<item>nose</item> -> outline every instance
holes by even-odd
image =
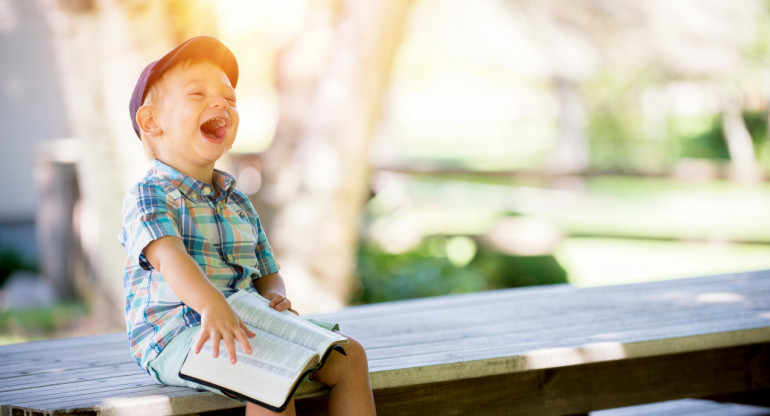
[[[212,108],[226,108],[228,104],[227,100],[223,97],[216,97],[213,101],[211,105]]]

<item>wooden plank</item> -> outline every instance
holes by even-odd
[[[628,333],[633,330],[646,330],[658,328],[669,332],[679,324],[682,328],[695,327],[698,331],[706,330],[716,321],[737,325],[736,329],[760,327],[767,323],[756,318],[756,312],[731,309],[721,309],[717,307],[700,311],[686,310],[664,314],[657,314],[648,318],[637,318],[632,315],[616,315],[614,319],[590,314],[580,314],[567,320],[561,319],[531,318],[527,321],[518,321],[523,318],[489,314],[449,321],[446,316],[420,315],[420,321],[424,317],[427,322],[406,322],[399,331],[391,329],[391,334],[384,333],[376,337],[372,335],[373,328],[385,328],[374,323],[366,327],[366,332],[362,332],[356,327],[346,332],[358,337],[369,349],[435,341],[440,342],[473,337],[494,337],[504,333],[516,335],[523,339],[530,337],[543,337],[556,338],[565,332],[608,337],[617,335],[620,331]],[[668,325],[660,326],[661,319],[665,319]],[[696,321],[694,315],[700,316]],[[391,326],[399,325],[391,322]]]
[[[20,346],[26,345],[26,343],[5,345],[0,347],[0,360],[19,357],[33,357],[53,353],[59,354],[85,350],[99,352],[104,352],[113,347],[119,346],[124,348],[112,352],[117,352],[128,353],[128,343],[124,337],[94,335],[93,337],[82,337],[67,339],[58,339],[47,341],[32,341],[29,349],[24,349],[18,350]],[[46,345],[49,341],[51,345]]]
[[[396,345],[390,348],[386,347],[371,348],[367,346],[370,358],[373,362],[417,355],[425,353],[419,346],[424,346],[426,350],[434,353],[444,351],[453,352],[461,359],[474,359],[486,355],[496,358],[495,349],[504,355],[516,355],[547,347],[560,348],[570,347],[575,348],[587,345],[622,345],[631,344],[645,340],[668,339],[675,343],[682,338],[704,335],[704,341],[699,347],[708,348],[709,334],[729,332],[731,336],[744,332],[748,334],[754,334],[761,338],[767,331],[766,327],[731,330],[735,327],[727,323],[707,331],[687,331],[686,325],[681,332],[663,337],[657,329],[621,334],[623,337],[584,336],[565,330],[563,337],[555,338],[548,336],[523,338],[518,334],[501,334],[493,338],[484,337],[472,338],[460,338]],[[489,349],[489,353],[483,353],[485,349]]]
[[[139,386],[113,386],[92,391],[73,391],[69,394],[63,394],[56,396],[52,396],[44,397],[38,400],[33,398],[28,397],[17,402],[13,405],[24,407],[33,407],[40,410],[51,411],[58,409],[93,409],[97,407],[106,400],[131,398],[152,395],[168,396],[178,393],[191,394],[195,394],[194,390],[182,387],[168,386],[161,386],[156,383],[148,383],[150,384]]]
[[[476,338],[469,337],[457,338],[448,338],[419,342],[399,344],[392,347],[379,347],[373,348],[365,344],[371,361],[375,363],[382,361],[420,355],[425,352],[418,346],[424,346],[426,350],[432,353],[450,352],[459,359],[476,359],[484,356],[495,357],[501,355],[515,355],[524,354],[530,351],[548,347],[559,348],[576,348],[588,345],[629,345],[648,340],[671,340],[668,344],[675,348],[679,348],[680,340],[703,336],[703,341],[690,348],[708,348],[712,346],[709,342],[743,342],[738,339],[730,339],[744,333],[749,337],[755,337],[759,341],[763,341],[770,337],[770,328],[766,327],[755,328],[748,326],[743,330],[734,320],[724,322],[715,321],[712,325],[700,329],[686,324],[677,325],[676,330],[664,334],[657,328],[648,328],[631,332],[615,332],[611,336],[583,334],[565,329],[559,337],[549,334],[524,338],[512,328],[510,333],[503,333],[493,337],[480,336]],[[726,333],[721,337],[712,335]]]
[[[16,403],[28,403],[33,401],[42,403],[48,401],[60,401],[63,397],[72,398],[82,396],[90,396],[96,393],[106,391],[111,391],[121,388],[130,388],[128,389],[140,388],[149,386],[156,387],[161,386],[146,374],[138,374],[138,375],[123,377],[106,377],[102,375],[98,378],[94,378],[59,384],[49,384],[15,389],[8,392]]]
[[[381,389],[430,382],[438,382],[475,377],[482,377],[528,371],[536,369],[560,367],[665,355],[682,352],[701,351],[698,345],[703,336],[682,340],[682,346],[670,347],[671,340],[643,341],[636,346],[621,346],[611,347],[604,353],[596,349],[592,351],[590,346],[579,348],[547,348],[523,354],[489,358],[452,361],[451,353],[447,353],[445,363],[431,365],[422,365],[426,360],[422,357],[415,358],[407,357],[395,362],[387,369],[372,364],[370,368],[370,376],[373,388]],[[768,332],[765,328],[755,337],[725,336],[725,334],[714,334],[715,338],[730,346],[736,344],[735,339],[751,340],[758,339],[762,342],[767,339]],[[706,343],[716,346],[720,344],[715,341]],[[434,361],[441,362],[434,357]]]
[[[749,347],[734,347],[720,350],[694,352],[661,357],[651,357],[514,373],[478,379],[470,379],[378,390],[375,394],[379,416],[433,414],[450,415],[515,414],[561,415],[688,397],[703,397],[721,392],[749,390],[756,387],[751,385],[745,370],[752,360]]]
[[[211,393],[200,393],[195,395],[174,395],[167,397],[155,395],[129,399],[112,399],[104,401],[97,407],[99,416],[128,416],[157,414],[164,415],[186,415],[202,413],[211,411],[244,407],[241,403],[223,396]]]
[[[76,414],[84,412],[90,409],[99,415],[118,415],[122,416],[133,415],[159,414],[178,415],[206,412],[216,410],[242,407],[241,403],[213,393],[197,391],[187,388],[163,386],[155,384],[140,388],[124,389],[116,389],[108,391],[101,390],[96,393],[85,391],[78,395],[66,394],[57,399],[45,398],[28,403],[21,403],[13,408],[39,412],[43,415],[70,414]],[[319,389],[319,383],[309,383],[304,385],[297,394],[298,398],[314,395],[327,390],[325,388]]]
[[[712,349],[770,342],[770,271],[600,288],[576,288],[564,285],[506,290],[359,306],[319,317],[340,322],[345,332],[359,339],[368,350],[373,387],[379,392],[396,392],[414,385],[427,386],[458,382],[470,378],[477,380],[606,364],[647,359],[681,353],[694,354]],[[109,334],[95,337],[67,339],[0,347],[0,404],[23,399],[28,406],[43,406],[49,412],[66,405],[70,409],[108,409],[103,404],[119,397],[124,409],[167,400],[167,406],[184,407],[195,398],[217,395],[159,386],[133,364],[129,354],[125,334]],[[91,394],[68,394],[55,386],[62,383]],[[318,390],[297,397],[319,395]]]
[[[770,291],[770,283],[765,278],[770,277],[770,271],[755,272],[635,284],[586,288],[576,288],[566,285],[557,285],[507,289],[496,291],[389,302],[380,304],[363,305],[346,308],[344,312],[326,314],[320,316],[345,318],[351,321],[382,317],[384,313],[391,317],[408,316],[417,313],[444,310],[448,312],[465,307],[472,309],[485,304],[495,304],[501,306],[514,307],[519,304],[528,304],[539,303],[559,313],[563,312],[564,301],[601,307],[605,305],[623,307],[628,300],[654,301],[662,295],[667,298],[677,298],[683,301],[694,301],[699,294],[731,292],[742,294],[750,294],[756,291]],[[580,296],[575,298],[575,292],[579,292]]]
[[[493,307],[484,309],[482,313],[472,314],[462,310],[451,312],[438,311],[421,313],[419,322],[414,322],[414,318],[406,318],[392,317],[390,323],[365,319],[350,324],[351,329],[347,332],[366,334],[365,328],[389,329],[392,333],[378,333],[381,338],[405,333],[411,336],[421,336],[422,332],[430,333],[440,329],[447,329],[457,325],[473,328],[476,324],[483,324],[486,319],[490,322],[503,323],[523,329],[551,330],[545,324],[569,327],[576,325],[580,328],[595,325],[604,318],[611,318],[601,324],[612,326],[614,321],[625,326],[630,325],[644,326],[657,323],[660,327],[660,319],[683,318],[692,323],[698,317],[690,312],[704,313],[708,319],[721,315],[733,315],[737,313],[753,316],[759,326],[767,323],[767,318],[756,316],[757,312],[768,312],[739,306],[704,305],[700,308],[690,308],[672,303],[666,306],[674,310],[650,310],[650,304],[641,304],[635,309],[618,307],[603,314],[597,313],[597,309],[601,308],[601,304],[587,302],[583,304],[563,305],[570,313],[569,317],[553,311],[543,310],[528,314],[499,312]],[[589,311],[582,311],[588,308],[594,309]],[[410,329],[404,331],[404,325]],[[769,300],[765,296],[764,301]],[[344,319],[339,319],[345,323]]]
[[[62,384],[91,379],[97,379],[101,377],[120,377],[138,375],[149,377],[150,376],[140,370],[136,364],[132,362],[126,363],[118,363],[96,370],[92,368],[73,370],[69,371],[43,372],[17,376],[17,377],[0,380],[0,397],[2,397],[2,392],[22,388]]]
[[[77,347],[82,347],[85,345],[91,345],[97,347],[101,345],[106,346],[121,343],[126,346],[129,344],[125,333],[109,333],[89,336],[65,338],[34,341],[0,346],[0,360],[9,356],[22,355],[44,351],[67,351]]]
[[[169,387],[152,390],[136,390],[124,395],[117,395],[105,397],[98,397],[90,401],[77,402],[73,405],[69,402],[58,404],[39,406],[13,406],[8,408],[26,411],[35,416],[72,415],[84,414],[104,416],[124,416],[157,414],[158,415],[183,415],[243,406],[239,402],[213,393],[199,393],[192,389]]]
[[[619,321],[614,324],[600,324],[581,326],[554,325],[544,329],[530,330],[522,329],[511,322],[479,325],[467,328],[458,326],[436,328],[427,334],[405,334],[395,337],[373,340],[366,338],[362,340],[370,354],[385,358],[389,355],[379,355],[383,350],[398,354],[401,347],[407,348],[416,345],[428,345],[452,342],[475,341],[482,345],[499,340],[510,345],[521,345],[535,341],[558,342],[566,337],[582,338],[583,342],[632,342],[641,339],[672,338],[732,330],[749,330],[767,327],[758,323],[754,316],[743,314],[736,314],[732,316],[713,316],[705,322],[695,322],[690,319],[679,321],[672,319],[666,320],[667,324],[663,329],[658,321],[650,322],[643,325],[634,325],[626,321]]]
[[[634,324],[653,326],[660,326],[661,319],[669,320],[678,316],[683,316],[691,322],[695,312],[710,314],[712,310],[720,310],[727,316],[742,312],[754,316],[757,326],[766,326],[768,321],[767,317],[756,316],[761,310],[746,307],[748,302],[744,302],[736,306],[721,307],[721,305],[703,304],[700,309],[686,309],[686,305],[671,302],[656,309],[660,309],[664,306],[673,310],[673,312],[652,312],[650,302],[641,303],[630,300],[625,304],[640,304],[636,309],[610,307],[607,316],[614,314],[623,318],[622,325],[628,327]],[[458,308],[454,313],[444,311],[424,312],[418,322],[404,318],[400,320],[398,314],[389,314],[388,310],[381,311],[381,316],[390,316],[390,329],[394,335],[399,333],[418,337],[425,333],[430,334],[439,328],[448,329],[473,325],[473,319],[477,318]],[[592,323],[601,320],[601,316],[593,318],[594,312],[580,312],[584,310],[596,310],[603,306],[600,301],[586,302],[582,304],[561,306],[570,311],[569,316],[552,311],[527,307],[537,312],[530,314],[519,314],[518,318],[512,316],[508,319],[509,325],[533,322],[537,322],[552,333],[552,324],[568,328],[572,327],[583,328],[586,322]],[[351,323],[349,333],[357,335],[363,341],[367,341],[367,333],[365,329],[375,327],[384,331],[386,323],[363,319],[355,323]],[[501,310],[494,307],[485,310],[486,315],[496,323],[509,317],[494,315]],[[389,338],[390,334],[379,331],[375,339],[390,342]],[[767,296],[755,300],[762,301],[766,305],[770,302]],[[615,318],[604,321],[611,323],[619,320]],[[654,315],[654,318],[647,318],[648,315]],[[344,319],[338,319],[345,325]],[[766,306],[765,313],[770,312]],[[420,323],[424,319],[426,323]]]

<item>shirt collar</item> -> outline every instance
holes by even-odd
[[[174,168],[157,159],[154,160],[149,175],[154,176],[162,177],[167,180],[184,195],[191,200],[197,200],[202,197],[213,196],[214,193],[211,185],[188,176],[180,172]],[[236,181],[234,177],[223,171],[215,169],[213,175],[213,185],[217,188],[219,195],[219,199],[224,199],[226,201],[235,189]]]

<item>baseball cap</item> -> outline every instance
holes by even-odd
[[[136,133],[140,138],[140,130],[136,120],[136,114],[152,84],[156,81],[167,71],[181,61],[193,58],[201,58],[210,60],[221,68],[229,79],[233,88],[236,86],[239,74],[237,61],[233,53],[217,39],[209,36],[198,36],[187,40],[181,43],[160,59],[149,64],[140,75],[131,97],[129,108],[132,124]]]

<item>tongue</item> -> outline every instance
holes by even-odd
[[[226,130],[226,127],[224,126],[221,127],[213,131],[213,134],[219,139],[220,139],[224,138]]]
[[[201,127],[201,131],[206,135],[213,138],[222,139],[225,135],[226,131],[226,127],[222,126],[218,128],[213,128],[212,124],[205,124]]]

